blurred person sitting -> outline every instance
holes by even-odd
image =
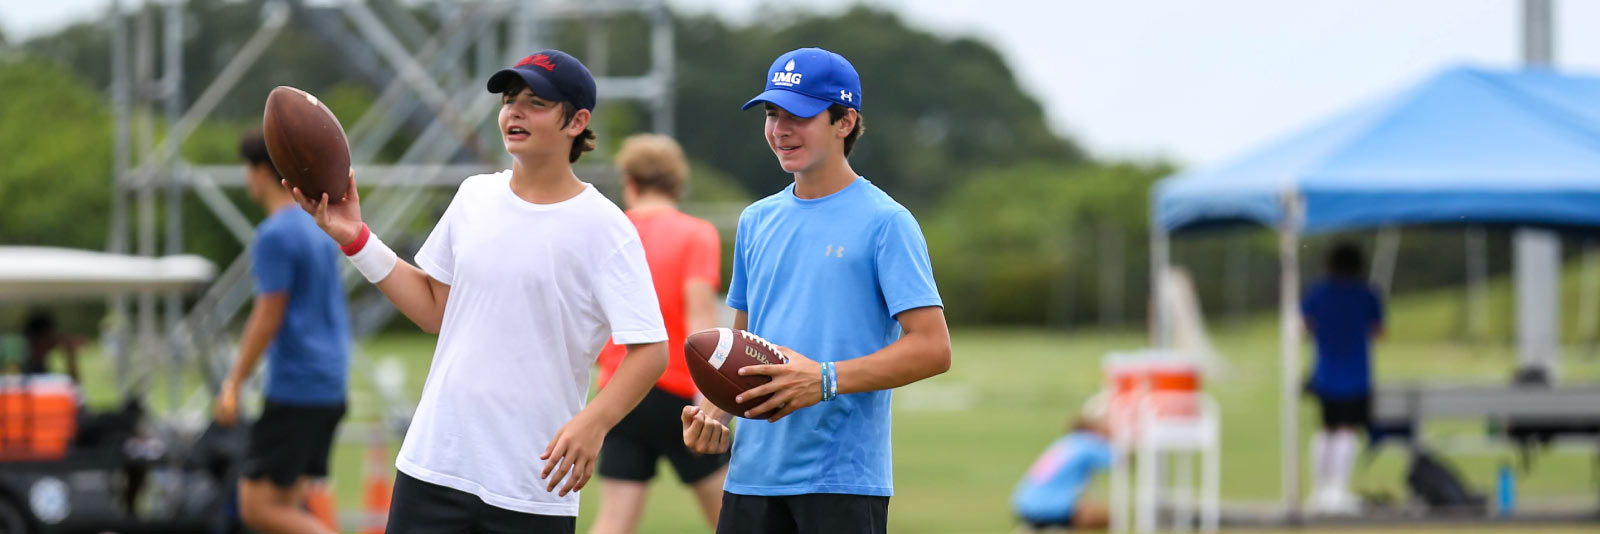
[[[1358,511],[1359,503],[1348,487],[1351,470],[1358,453],[1357,431],[1366,428],[1369,422],[1372,384],[1370,362],[1371,343],[1383,330],[1383,306],[1378,295],[1363,277],[1364,261],[1360,249],[1352,243],[1339,243],[1327,256],[1327,276],[1308,289],[1302,303],[1302,315],[1316,345],[1316,360],[1306,390],[1318,399],[1322,414],[1322,428],[1313,436],[1310,448],[1313,478],[1309,506],[1315,511],[1332,514],[1352,514]]]
[[[1057,529],[1103,529],[1109,525],[1109,509],[1106,503],[1085,498],[1084,494],[1095,476],[1111,467],[1113,451],[1106,422],[1106,406],[1103,400],[1093,398],[1082,410],[1074,423],[1067,428],[1067,434],[1055,440],[1033,463],[1017,486],[1012,497],[1012,508],[1019,521],[1032,530]]]
[[[7,332],[0,332],[0,376],[20,374],[22,363],[27,353],[27,343],[24,337],[19,334]]]
[[[24,375],[38,375],[51,373],[49,357],[59,349],[61,355],[65,360],[65,374],[77,385],[80,381],[78,362],[78,349],[82,342],[80,338],[60,334],[53,314],[46,310],[37,309],[30,312],[24,321],[22,332],[25,345],[23,357],[16,363],[17,367],[16,371]]]

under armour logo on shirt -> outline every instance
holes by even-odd
[[[826,250],[825,256],[834,256],[840,258],[844,257],[843,256],[844,247],[838,247],[836,251],[833,245],[828,245]]]

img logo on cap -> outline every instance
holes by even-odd
[[[857,110],[861,109],[862,97],[859,76],[853,67],[843,56],[820,48],[803,48],[788,52],[778,57],[769,68],[764,92],[747,102],[743,110],[764,102],[773,104],[799,117],[811,117],[835,104]]]
[[[803,73],[793,72],[795,67],[795,63],[793,58],[786,63],[783,71],[773,73],[773,77],[770,83],[777,86],[792,87],[801,83]]]

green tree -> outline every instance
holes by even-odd
[[[0,162],[0,243],[103,248],[108,225],[111,118],[104,99],[73,74],[46,61],[20,56],[0,56],[0,121],[0,147],[4,147]]]
[[[777,167],[761,136],[762,114],[754,111],[740,113],[737,107],[761,89],[766,68],[779,53],[804,46],[822,46],[848,56],[863,76],[865,114],[869,128],[852,159],[855,167],[911,205],[932,204],[950,188],[985,170],[1027,161],[1078,164],[1088,159],[1075,144],[1050,130],[1038,101],[1022,90],[1009,67],[991,46],[970,37],[945,37],[910,27],[890,11],[860,6],[839,14],[778,13],[762,19],[785,21],[737,26],[711,16],[675,17],[677,134],[690,156],[737,180],[746,190],[759,194],[775,191],[791,179]],[[256,119],[268,91],[276,85],[293,85],[323,96],[340,83],[358,83],[375,93],[371,80],[352,76],[352,61],[296,21],[283,29],[270,48],[218,108],[215,117],[240,121]],[[184,96],[196,98],[261,24],[263,1],[188,0],[189,21],[184,42]],[[608,74],[639,74],[649,66],[648,25],[644,17],[630,16],[602,22],[553,25],[552,45],[575,53]],[[74,70],[95,87],[109,87],[109,34],[100,20],[72,26],[26,43],[26,50]],[[644,109],[621,102],[607,102],[597,119],[617,137],[649,125]],[[144,14],[151,17],[155,46],[160,44],[163,27],[157,5],[128,16],[131,32]],[[605,58],[587,57],[590,34],[603,30],[609,53]],[[436,15],[424,5],[411,8],[425,26],[438,24]],[[379,14],[394,11],[386,5],[374,5]]]
[[[1093,166],[1078,145],[1049,129],[1039,102],[1023,90],[1002,57],[990,46],[974,38],[942,36],[908,26],[897,15],[878,9],[858,7],[837,14],[777,13],[745,26],[708,16],[675,16],[677,135],[696,164],[692,195],[702,201],[725,202],[770,194],[791,180],[776,164],[761,135],[762,113],[737,109],[762,88],[766,69],[778,54],[802,46],[820,46],[846,55],[862,75],[868,132],[852,157],[854,167],[913,208],[924,221],[942,281],[959,295],[970,294],[974,305],[952,306],[952,315],[973,320],[1039,322],[1042,308],[1029,284],[1046,283],[1067,256],[1041,243],[1041,235],[1075,225],[1090,212],[1111,217],[1140,217],[1128,227],[1141,229],[1149,168],[1134,166],[1135,183],[1120,184],[1118,166]],[[184,146],[184,159],[194,163],[232,163],[238,131],[259,123],[262,101],[274,85],[294,85],[320,95],[348,124],[369,107],[377,90],[369,79],[353,75],[349,60],[295,19]],[[261,24],[262,0],[188,0],[189,21],[184,41],[184,99],[195,99]],[[551,25],[550,45],[572,51],[603,75],[641,74],[649,67],[648,20],[637,15],[612,20]],[[27,42],[22,48],[78,75],[82,95],[109,87],[109,34],[101,21],[73,26]],[[185,207],[185,248],[223,262],[239,247],[191,196]],[[600,107],[595,124],[603,130],[602,146],[611,148],[627,134],[651,126],[646,106],[615,100]],[[98,131],[83,135],[102,163],[94,170],[100,206],[107,202],[109,129],[103,92],[98,95]],[[130,14],[130,30],[148,12],[158,45],[163,31],[158,10]],[[590,56],[590,37],[603,30],[607,57]],[[26,122],[6,121],[0,127],[10,135],[27,135]],[[425,27],[439,24],[425,5],[414,8]],[[1107,202],[1106,208],[1059,200],[1078,196]],[[259,216],[239,191],[234,199],[250,216]]]
[[[313,35],[294,19],[279,31],[265,52],[217,107],[214,116],[226,119],[259,119],[267,94],[278,85],[290,85],[321,95],[353,80],[345,58]],[[187,14],[183,50],[183,98],[191,102],[202,93],[264,22],[264,0],[187,0],[185,8]],[[108,88],[111,82],[110,32],[105,20],[94,19],[67,26],[53,34],[40,36],[24,43],[23,47],[30,53],[72,70],[98,88]],[[161,46],[164,41],[163,6],[150,3],[141,9],[125,16],[131,41],[136,41],[141,17],[150,16],[154,76],[162,76]],[[131,61],[138,46],[135,42],[127,52]]]
[[[984,172],[950,192],[935,211],[921,218],[929,245],[934,271],[947,302],[957,302],[947,312],[952,321],[974,323],[1047,324],[1064,314],[1085,319],[1095,311],[1098,284],[1097,239],[1108,230],[1120,235],[1125,245],[1126,316],[1141,317],[1147,257],[1142,243],[1147,232],[1147,193],[1151,183],[1173,171],[1169,165],[1158,163],[1116,163],[1067,166],[1034,162]]]
[[[761,135],[762,114],[753,110],[741,114],[737,108],[763,88],[765,71],[777,55],[799,47],[820,46],[847,56],[863,78],[863,111],[869,129],[852,156],[853,166],[909,204],[927,204],[984,170],[1032,161],[1066,165],[1088,160],[1076,144],[1050,131],[1039,103],[1020,88],[1009,67],[993,48],[975,39],[944,37],[909,27],[894,13],[860,6],[839,15],[789,14],[766,19],[792,21],[781,25],[758,24],[737,28],[711,17],[679,17],[677,26],[679,135],[692,155],[714,163],[756,193],[774,191],[790,180],[777,166]]]

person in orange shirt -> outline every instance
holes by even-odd
[[[720,284],[721,244],[716,228],[710,222],[681,213],[676,207],[690,169],[680,145],[668,136],[642,133],[625,139],[614,161],[622,179],[625,213],[638,230],[668,333],[669,367],[644,399],[608,433],[602,446],[598,470],[601,477],[602,506],[592,530],[594,534],[632,533],[637,530],[646,496],[660,458],[665,455],[683,483],[692,487],[707,522],[714,526],[720,510],[728,453],[705,455],[690,451],[684,443],[679,418],[684,407],[699,403],[699,394],[684,360],[683,346],[688,333],[717,326],[717,290]],[[604,388],[626,352],[619,345],[609,344],[598,357],[600,387]]]

